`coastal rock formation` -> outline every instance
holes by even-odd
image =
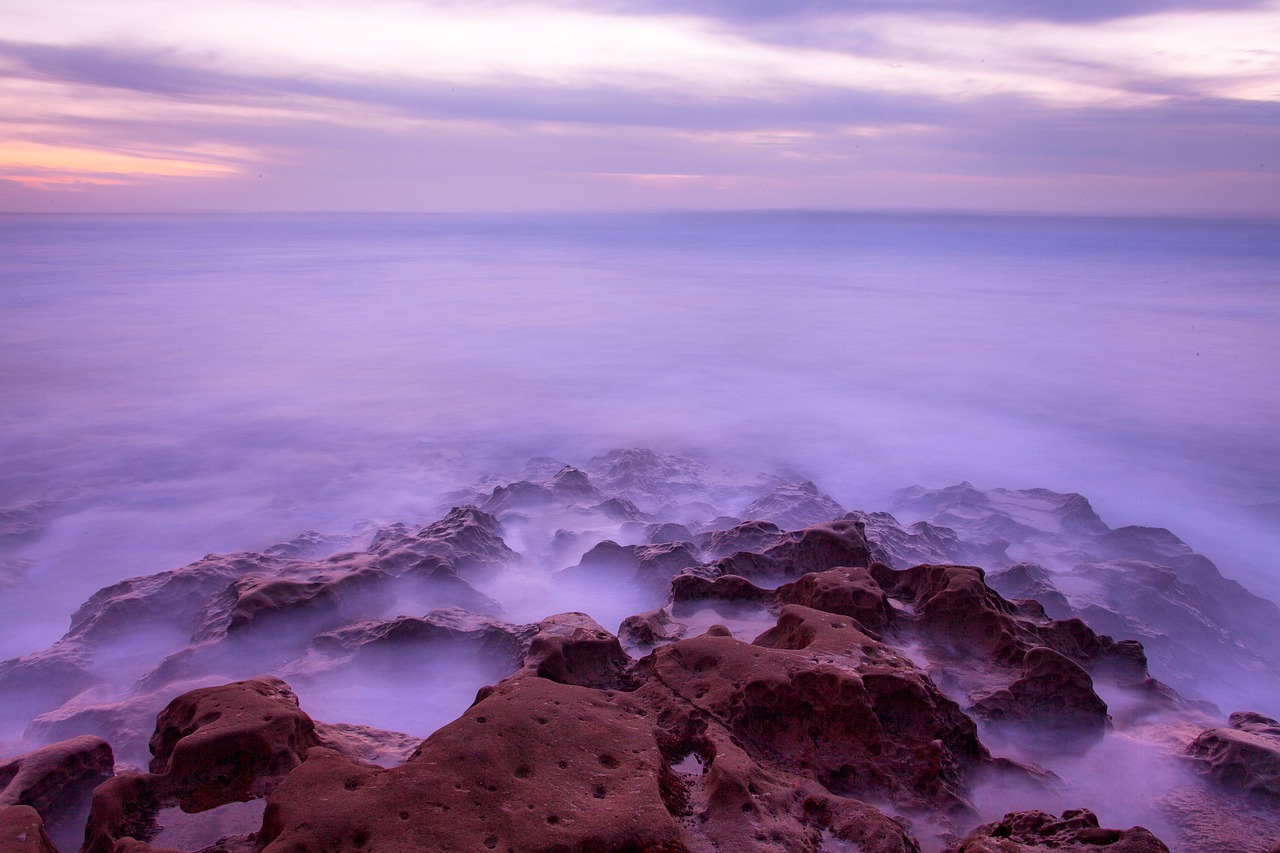
[[[317,750],[271,794],[259,841],[266,853],[331,849],[336,845],[395,853],[399,851],[484,849],[513,850],[684,851],[681,831],[672,812],[678,810],[677,793],[659,749],[653,722],[627,696],[533,677],[515,678],[487,694],[460,717],[428,738],[404,765],[386,770],[355,762],[329,750]]]
[[[705,464],[645,451],[614,451],[578,467],[547,458],[452,495],[439,520],[425,525],[366,524],[338,536],[312,532],[256,553],[208,556],[181,569],[118,582],[95,594],[74,614],[70,631],[46,651],[0,663],[0,716],[26,725],[21,768],[0,781],[30,791],[37,766],[42,743],[79,741],[133,764],[97,785],[87,823],[88,853],[466,849],[611,851],[880,852],[1108,849],[1132,853],[1166,849],[1143,829],[1107,830],[1083,808],[1057,816],[992,807],[1003,785],[1045,805],[1098,808],[1114,780],[1101,780],[1096,796],[1079,787],[1081,768],[1121,756],[1146,773],[1215,719],[1150,675],[1144,641],[1156,649],[1150,666],[1185,680],[1271,629],[1232,622],[1233,606],[1259,619],[1270,613],[1165,530],[1106,527],[1083,497],[1039,490],[917,489],[901,493],[894,512],[846,512],[809,481],[725,474]],[[1233,715],[1230,728],[1205,730],[1189,753],[1213,785],[1274,803],[1278,730],[1262,715]],[[1165,800],[1180,838],[1228,839],[1240,812],[1209,815],[1210,787],[1188,775],[1188,795]],[[41,850],[40,814],[2,809],[0,828]],[[66,850],[78,843],[56,835],[57,809],[46,808],[43,832]],[[1238,652],[1266,679],[1268,649]],[[202,814],[210,820],[199,833],[184,822]],[[1255,814],[1254,839],[1272,824]]]
[[[58,853],[57,849],[45,831],[44,825],[38,812],[29,806],[21,805],[0,805],[0,848],[10,853]]]
[[[1107,705],[1096,695],[1091,677],[1083,667],[1059,653],[1044,647],[1035,647],[1023,657],[1021,675],[1007,686],[976,699],[970,710],[986,719],[1029,724],[1059,732],[1073,730],[1100,736],[1109,723]]]
[[[157,811],[175,804],[187,812],[199,812],[229,803],[263,796],[292,770],[301,764],[306,750],[321,744],[311,718],[302,711],[292,690],[281,680],[266,676],[241,682],[196,690],[178,697],[159,715],[151,742],[152,758],[149,774],[124,773],[109,780],[95,789],[85,837],[85,849],[91,853],[114,850],[118,839],[148,840],[154,835]]]
[[[1202,733],[1188,746],[1187,751],[1198,771],[1226,789],[1247,794],[1274,805],[1280,805],[1280,722],[1253,712],[1238,712],[1230,715],[1228,727],[1211,729]]]
[[[1108,853],[1168,853],[1168,847],[1145,828],[1135,827],[1125,830],[1101,828],[1097,816],[1085,809],[1068,810],[1059,817],[1040,811],[1017,812],[1006,815],[1003,820],[978,827],[963,842],[948,849],[946,853],[1038,853],[1042,851],[1104,851]]]

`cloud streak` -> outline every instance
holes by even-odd
[[[1267,163],[1280,131],[1280,4],[1252,3],[1210,9],[1190,3],[1083,4],[1065,19],[1042,5],[984,7],[981,15],[944,12],[929,4],[805,4],[778,15],[761,7],[696,4],[676,13],[657,5],[624,4],[607,9],[535,4],[471,5],[234,0],[214,8],[131,0],[96,19],[79,0],[55,0],[42,12],[25,5],[0,46],[0,124],[8,141],[0,150],[0,177],[36,188],[136,184],[147,179],[200,177],[208,206],[261,209],[249,184],[237,203],[234,177],[287,173],[304,188],[276,198],[282,209],[379,207],[374,162],[395,162],[405,183],[454,188],[436,195],[445,208],[482,197],[500,209],[535,209],[549,175],[583,184],[565,195],[595,207],[596,184],[611,177],[649,188],[635,204],[840,206],[828,193],[806,195],[809,178],[881,184],[891,174],[919,187],[944,175],[969,187],[987,177],[991,192],[973,195],[974,206],[999,209],[1018,202],[1000,189],[1013,176],[1035,176],[1038,182],[1119,176],[1197,185],[1203,201],[1185,211],[1268,212],[1262,191],[1238,196],[1241,180],[1280,191],[1277,163]],[[0,190],[0,209],[30,207],[30,195]],[[160,185],[136,196],[165,207]],[[955,194],[943,193],[932,206],[955,205]],[[104,204],[109,193],[83,199],[91,207]],[[932,205],[908,192],[902,203]],[[1112,199],[1098,209],[1125,208]]]

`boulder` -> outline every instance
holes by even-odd
[[[978,827],[961,842],[948,848],[946,853],[1038,853],[1045,851],[1098,851],[1102,853],[1168,853],[1168,847],[1143,826],[1124,830],[1101,828],[1095,814],[1085,809],[1067,810],[1059,817],[1040,811],[1017,812],[1008,814],[1000,821]]]
[[[40,815],[35,809],[25,805],[2,805],[0,809],[0,849],[10,853],[59,853],[46,832]]]
[[[1273,806],[1280,806],[1280,722],[1254,712],[1237,712],[1230,715],[1228,727],[1203,731],[1188,747],[1187,753],[1199,773],[1227,789],[1246,794]]]

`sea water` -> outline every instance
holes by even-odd
[[[65,631],[72,609],[107,582],[181,566],[206,553],[261,548],[306,530],[344,531],[360,520],[430,522],[442,493],[537,454],[579,463],[608,448],[637,446],[697,454],[726,465],[811,478],[848,508],[884,509],[891,489],[911,484],[1040,487],[1085,493],[1108,523],[1168,526],[1259,594],[1280,597],[1280,382],[1280,222],[810,213],[541,216],[1,216],[0,226],[0,514],[0,658],[41,649]]]

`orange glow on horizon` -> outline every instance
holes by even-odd
[[[238,174],[239,170],[229,164],[196,159],[181,159],[169,156],[127,153],[86,148],[28,143],[0,143],[0,178],[31,187],[66,187],[77,184],[112,185],[126,185],[149,177],[220,177]]]

